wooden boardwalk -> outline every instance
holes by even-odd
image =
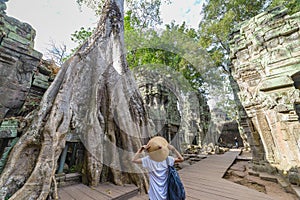
[[[103,183],[96,187],[89,187],[83,184],[78,184],[65,187],[59,188],[58,195],[59,193],[59,199],[64,200],[125,200],[129,199],[134,196],[138,195],[138,191],[139,191],[137,187],[133,185],[118,186],[110,183]]]
[[[222,155],[211,155],[204,159],[198,162],[179,171],[180,176],[185,188],[186,192],[187,200],[271,200],[272,198],[265,194],[238,184],[228,181],[222,178],[228,169],[232,164],[236,158],[240,154],[240,150],[232,150]],[[144,200],[148,199],[148,195],[139,195],[130,199],[131,200]]]
[[[228,169],[233,163],[240,153],[240,150],[232,150],[222,155],[210,155],[206,158],[192,165],[188,166],[181,170],[178,171],[185,187],[186,191],[187,200],[272,200],[272,198],[265,194],[238,184],[234,183],[222,178]],[[148,195],[143,194],[143,195],[138,194],[138,188],[132,185],[122,186],[118,186],[110,184],[103,184],[95,188],[91,188],[82,184],[81,184],[60,188],[59,193],[60,199],[65,200],[105,200],[110,199],[129,200],[149,200]]]

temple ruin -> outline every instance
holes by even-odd
[[[299,84],[300,62],[300,12],[289,16],[288,9],[278,8],[262,13],[247,21],[241,24],[231,36],[231,56],[234,78],[238,82],[240,89],[239,97],[246,111],[248,117],[251,121],[250,125],[251,133],[248,139],[250,142],[251,148],[255,153],[253,158],[257,169],[271,172],[277,170],[285,174],[293,174],[292,172],[296,171],[300,172],[300,130],[299,116],[300,95]]]
[[[280,172],[292,184],[300,184],[300,63],[300,13],[289,15],[286,9],[277,8],[263,13],[239,25],[232,34],[230,43],[234,77],[240,88],[239,96],[247,115],[242,117],[245,123],[239,124],[240,131],[246,131],[253,157],[254,169],[261,171],[274,172]],[[52,82],[59,68],[52,62],[42,60],[42,54],[34,49],[35,30],[28,24],[24,23],[5,14],[6,4],[0,1],[0,119],[0,173],[2,172],[10,152],[24,131],[31,120],[30,113],[36,110],[45,92]],[[192,94],[184,91],[170,79],[163,78],[156,72],[135,71],[134,75],[155,132],[173,142],[176,147],[183,150],[189,145],[201,145],[212,142],[219,145],[223,142],[230,146],[234,136],[238,136],[237,129],[238,125],[234,122],[224,122],[221,128],[212,126],[210,131],[208,125],[210,118],[210,112],[205,99],[199,94]],[[66,145],[61,154],[58,164],[56,180],[59,186],[64,186],[81,180],[80,172],[82,168],[84,148],[78,135],[69,133],[66,137]],[[238,142],[243,143],[240,137]]]
[[[209,108],[205,99],[202,94],[190,87],[188,83],[185,83],[178,81],[182,75],[180,73],[168,72],[157,71],[144,68],[134,69],[133,71],[135,78],[141,92],[145,104],[149,114],[149,118],[152,120],[154,127],[154,134],[163,136],[178,149],[185,150],[188,146],[193,145],[202,146],[202,142],[206,136],[208,131],[207,127],[209,122],[210,116]],[[190,88],[187,91],[185,87]]]

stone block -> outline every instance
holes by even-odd
[[[299,26],[298,28],[296,23],[289,23],[285,25],[286,26],[281,27],[279,35],[282,36],[288,36],[294,33],[297,33],[299,29]]]
[[[275,90],[279,88],[282,88],[289,87],[293,86],[293,80],[292,80],[287,76],[278,76],[276,77],[269,77],[264,80],[260,86],[259,90],[262,91],[266,91]]]
[[[77,173],[69,173],[71,174],[66,174],[65,177],[65,181],[76,181],[81,179],[81,174]]]
[[[13,138],[17,137],[18,121],[12,120],[7,120],[9,121],[4,121],[1,123],[0,130],[0,138]]]
[[[265,173],[260,173],[259,178],[260,176],[260,179],[276,183],[278,183],[278,181],[276,177],[272,175]]]
[[[297,196],[300,200],[300,187],[298,186],[293,185],[291,186],[293,191]]]
[[[259,177],[259,173],[255,171],[254,171],[251,169],[249,169],[248,172],[249,175]]]
[[[19,55],[15,53],[17,53],[30,56],[31,58],[35,58],[39,63],[41,56],[42,58],[42,54],[34,50],[30,49],[30,46],[25,44],[20,43],[10,38],[4,37],[1,44],[3,48],[7,48],[13,51],[15,55]]]
[[[234,176],[238,176],[236,177],[242,178],[246,177],[247,174],[245,172],[237,171],[233,171],[232,174]]]
[[[245,156],[247,157],[243,156],[239,156],[238,155],[237,160],[246,161],[251,161],[253,159],[252,156]]]
[[[300,49],[297,51],[295,51],[291,52],[292,57],[300,57]]]
[[[270,64],[275,63],[277,63],[284,60],[291,58],[291,54],[289,50],[286,47],[279,45],[275,48],[270,49],[269,54],[269,59],[270,59],[268,63]]]
[[[299,32],[297,31],[295,32],[294,32],[289,35],[279,37],[280,44],[287,44],[291,42],[294,42],[299,43]]]
[[[18,34],[17,34],[13,32],[9,32],[7,36],[7,37],[24,45],[30,47],[31,43],[31,41],[26,38],[23,37]]]
[[[41,88],[45,90],[48,90],[46,89],[50,86],[49,77],[42,74],[35,74],[33,79],[32,86],[35,86]]]
[[[285,122],[294,122],[292,121],[297,122],[299,118],[298,115],[292,114],[286,114],[288,115],[283,115],[281,118],[282,121]]]
[[[300,173],[298,172],[289,172],[288,177],[289,182],[292,184],[300,186]]]
[[[238,52],[237,53],[237,57],[240,62],[248,62],[246,61],[250,58],[248,49],[244,49]]]
[[[264,43],[264,47],[265,45],[267,49],[270,50],[278,47],[280,45],[279,41],[280,42],[279,38],[275,38],[272,40],[268,41]]]
[[[10,31],[8,32],[13,32],[20,35],[21,36],[33,42],[33,41],[35,37],[35,31],[32,27],[32,26],[27,23],[22,22],[17,19],[10,17],[6,15],[4,15],[2,19],[3,25],[3,29]]]
[[[35,35],[35,31],[28,23],[23,23],[18,20],[8,16],[2,13],[0,17],[0,35],[1,39],[0,54],[0,80],[1,84],[0,89],[0,94],[6,94],[4,95],[0,95],[6,97],[1,99],[0,104],[0,118],[16,116],[20,110],[29,92],[31,86],[33,73],[35,72],[40,62],[42,55],[41,53],[33,49]],[[44,89],[49,86],[45,81],[40,83]],[[11,134],[6,131],[6,134]]]

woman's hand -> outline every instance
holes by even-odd
[[[139,150],[139,151],[137,152],[142,153],[143,150],[148,150],[150,147],[150,145],[143,145]]]
[[[175,163],[182,162],[184,161],[184,158],[182,156],[175,147],[169,144],[168,145],[168,149],[174,153],[176,154],[177,158],[175,158]]]
[[[132,159],[132,162],[138,164],[142,164],[142,159],[138,157],[141,155],[139,154],[143,152],[143,150],[148,150],[150,147],[150,145],[144,145],[137,150],[139,151],[137,151]]]

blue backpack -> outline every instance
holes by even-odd
[[[174,167],[169,165],[169,162],[167,157],[168,171],[168,181],[167,179],[168,184],[167,199],[170,200],[185,200],[185,192],[184,187],[180,179],[179,175]]]

